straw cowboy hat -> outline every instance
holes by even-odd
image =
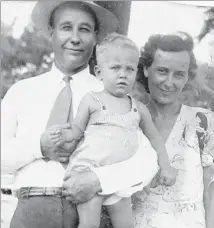
[[[50,27],[49,23],[50,21],[50,17],[53,11],[61,4],[67,2],[75,2],[71,0],[51,0],[47,1],[43,0],[37,2],[32,12],[31,17],[32,21],[36,28],[42,32],[45,37],[50,38]],[[96,4],[92,1],[77,1],[89,7],[90,7],[95,14],[97,18],[99,26],[98,36],[98,40],[100,40],[104,37],[109,33],[114,32],[116,32],[118,27],[118,21],[115,15],[106,9]]]

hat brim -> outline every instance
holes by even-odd
[[[46,38],[50,39],[50,28],[49,24],[50,20],[50,17],[56,7],[57,7],[63,3],[68,2],[73,2],[72,0],[68,1],[69,0],[51,0],[49,1],[38,1],[35,6],[32,12],[31,17],[32,21],[34,25]],[[112,32],[116,32],[118,28],[118,21],[115,15],[108,10],[96,4],[91,1],[77,1],[89,7],[90,7],[95,14],[97,18],[99,26],[98,37],[98,42],[103,39],[106,35]]]

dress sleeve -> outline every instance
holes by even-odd
[[[214,182],[214,174],[213,176],[209,184],[209,185]]]
[[[207,118],[207,126],[206,126],[204,135],[203,140],[203,148],[201,151],[201,155],[202,163],[203,167],[212,166],[214,165],[214,113],[212,112],[208,112],[210,113],[205,114]],[[199,143],[200,145],[200,142]]]

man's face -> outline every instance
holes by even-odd
[[[169,52],[163,51],[158,49],[154,56],[154,60],[151,66],[147,69],[145,69],[145,73],[148,77],[148,81],[150,93],[152,98],[161,104],[170,104],[176,101],[182,91],[188,80],[188,74],[190,62],[190,57],[187,51],[177,52]]]
[[[105,90],[109,92],[111,94],[118,97],[122,97],[126,95],[131,92],[136,78],[137,68],[139,57],[138,53],[136,51],[129,47],[117,47],[113,45],[111,46],[110,46],[106,49],[100,64],[99,65],[99,73],[98,77],[102,78]]]
[[[91,14],[80,8],[80,5],[76,4],[69,5],[63,6],[55,11],[53,24],[52,34],[51,34],[53,50],[55,55],[56,60],[65,70],[82,68],[82,66],[87,65],[90,58],[92,54],[93,48],[96,44],[95,23],[94,19]]]

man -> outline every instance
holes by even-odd
[[[101,91],[102,83],[89,73],[88,62],[92,54],[93,49],[97,42],[107,33],[117,29],[117,19],[113,14],[92,2],[52,1],[38,1],[32,13],[32,19],[36,27],[48,37],[52,43],[55,59],[52,71],[34,78],[23,80],[12,86],[2,101],[2,168],[8,172],[13,172],[15,176],[14,191],[18,198],[18,204],[13,216],[10,227],[15,228],[29,227],[34,228],[48,227],[55,228],[77,227],[77,213],[74,203],[80,203],[90,199],[97,193],[101,191],[105,194],[110,194],[142,181],[141,175],[143,171],[146,185],[152,177],[146,177],[146,168],[153,169],[156,174],[156,157],[154,152],[154,167],[147,167],[143,162],[143,156],[140,150],[130,159],[124,162],[100,168],[73,176],[64,177],[65,170],[62,163],[67,163],[70,155],[69,151],[70,143],[67,144],[67,150],[61,149],[52,144],[47,134],[57,125],[69,129],[69,124],[58,122],[51,124],[60,95],[65,87],[69,91],[71,103],[70,107],[75,115],[81,99],[90,90]],[[150,149],[149,141],[141,136],[141,140],[145,145],[145,150]],[[64,116],[63,108],[58,107],[58,117]],[[136,166],[135,171],[128,168]],[[131,182],[126,187],[127,179]],[[142,160],[142,165],[137,161]],[[127,178],[124,184],[123,178]],[[64,102],[59,103],[64,106]]]

